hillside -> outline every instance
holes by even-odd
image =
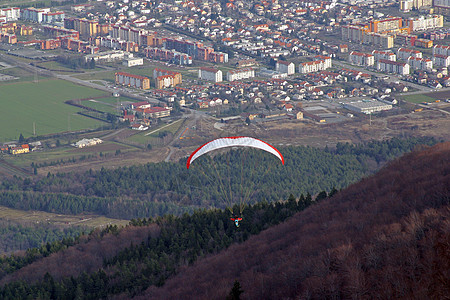
[[[0,299],[22,299],[27,297],[35,299],[99,299],[106,298],[129,299],[135,297],[142,299],[225,299],[237,279],[244,291],[242,299],[343,298],[442,298],[448,294],[450,262],[448,255],[450,247],[449,227],[450,143],[444,143],[409,154],[389,164],[376,174],[339,192],[321,192],[313,202],[310,193],[297,199],[291,195],[287,201],[273,203],[263,202],[245,208],[243,221],[238,229],[228,219],[230,214],[222,209],[198,210],[192,214],[133,220],[130,226],[120,230],[115,226],[64,242],[44,245],[42,249],[28,251],[25,257],[0,258]]]
[[[247,299],[322,299],[358,298],[449,299],[450,291],[450,211],[449,207],[450,191],[450,143],[444,143],[421,151],[408,154],[386,166],[376,174],[349,187],[331,198],[310,207],[281,224],[268,229],[241,244],[235,244],[219,254],[199,260],[192,266],[186,267],[161,287],[150,287],[140,299],[225,299],[233,286],[234,281],[238,280],[244,292],[240,297]]]

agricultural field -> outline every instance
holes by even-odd
[[[0,142],[5,142],[18,139],[20,133],[26,138],[32,136],[35,127],[36,135],[42,135],[67,131],[69,130],[73,131],[100,127],[103,122],[82,116],[76,113],[82,109],[68,105],[63,102],[67,100],[101,96],[105,93],[94,89],[80,86],[66,81],[45,79],[37,82],[23,82],[0,85],[0,109],[3,113],[0,119]]]
[[[67,215],[43,212],[44,211],[25,211],[9,208],[4,206],[0,206],[0,220],[6,220],[9,222],[21,224],[50,224],[61,228],[73,226],[84,226],[88,228],[106,227],[108,225],[126,226],[130,222],[126,220],[113,219],[102,216],[94,215]]]
[[[432,102],[433,102],[437,99],[436,98],[428,96],[429,95],[419,94],[415,94],[413,95],[409,95],[403,96],[403,99],[408,102],[413,103]]]
[[[11,81],[8,81],[0,82],[0,86],[4,85],[8,85],[12,83],[33,81],[35,79],[35,75],[34,73],[24,69],[16,67],[12,67],[14,68],[9,68],[1,69],[0,72],[3,74],[13,76],[19,78]],[[40,80],[44,79],[44,77],[40,76],[36,78]]]
[[[99,72],[95,72],[85,73],[80,75],[76,75],[73,77],[75,77],[82,80],[87,80],[91,81],[95,80],[102,81],[107,81],[113,83],[115,80],[115,72],[117,71],[97,71]]]

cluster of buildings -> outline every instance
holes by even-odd
[[[72,144],[72,146],[78,148],[82,148],[92,146],[103,143],[103,142],[101,139],[97,138],[87,139],[85,138]]]
[[[0,149],[0,153],[7,153],[15,155],[18,154],[29,153],[30,151],[30,145],[28,144],[24,144],[20,145],[9,145],[1,146]]]
[[[431,48],[433,44],[432,40],[421,39],[411,33],[413,32],[434,29],[443,27],[443,15],[430,15],[428,16],[421,16],[417,18],[403,19],[399,17],[393,17],[368,21],[367,23],[345,25],[341,26],[342,39],[344,40],[367,44],[389,49],[393,47],[398,34],[400,39],[406,40],[412,46],[427,48]]]
[[[167,107],[152,106],[151,104],[145,101],[140,102],[128,104],[125,110],[123,110],[123,115],[120,119],[120,121],[124,122],[126,121],[130,123],[131,129],[136,130],[147,130],[152,123],[152,119],[157,119],[166,117],[170,116],[171,108]]]
[[[349,62],[356,65],[370,67],[375,67],[380,71],[404,75],[410,74],[410,70],[427,71],[431,72],[435,67],[446,68],[450,65],[450,56],[449,46],[439,45],[435,45],[433,48],[433,54],[431,58],[427,58],[423,57],[423,53],[417,50],[402,47],[397,49],[396,53],[390,50],[385,51],[373,50],[372,53],[364,53],[355,51],[351,51],[348,56]]]
[[[37,23],[45,23],[49,24],[60,23],[64,22],[65,16],[65,12],[61,11],[52,12],[50,8],[36,8],[32,7],[23,9],[16,7],[6,8],[0,9],[0,24],[10,22],[21,20],[26,21]]]

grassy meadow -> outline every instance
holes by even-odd
[[[432,97],[422,94],[415,94],[413,95],[409,95],[403,96],[404,100],[411,103],[431,102],[434,102],[436,99]]]
[[[21,82],[4,85],[0,85],[0,110],[2,113],[2,118],[0,118],[0,142],[5,142],[18,139],[21,133],[25,138],[33,135],[33,122],[35,125],[36,131],[36,135],[42,135],[67,131],[68,130],[78,130],[92,128],[96,128],[102,125],[102,122],[76,114],[82,109],[65,104],[65,100],[93,97],[104,95],[104,92],[90,88],[84,87],[62,80],[45,79],[38,82]]]

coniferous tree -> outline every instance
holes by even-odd
[[[242,289],[240,284],[238,280],[235,280],[233,287],[230,292],[230,293],[226,299],[229,300],[239,300],[241,299],[240,296],[244,291]]]

